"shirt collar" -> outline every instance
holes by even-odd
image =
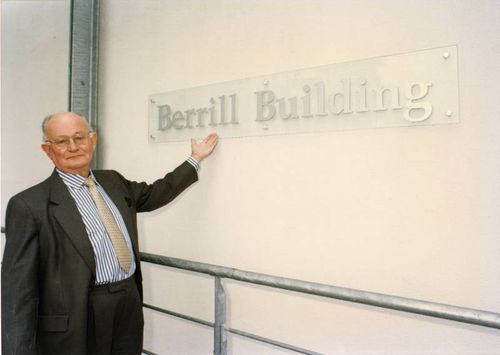
[[[83,176],[76,174],[66,173],[56,168],[56,170],[58,174],[66,185],[71,188],[75,189],[79,189],[83,186],[84,186],[85,179]],[[97,183],[92,171],[90,171],[89,176]]]

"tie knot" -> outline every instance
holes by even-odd
[[[95,183],[93,179],[90,176],[85,179],[84,184],[88,187],[96,186],[95,185]]]

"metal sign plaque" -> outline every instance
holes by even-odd
[[[370,128],[448,124],[459,122],[457,47],[452,46],[336,64],[174,91],[149,96],[149,142],[179,141],[206,136],[210,132],[215,131],[222,137],[256,136]]]

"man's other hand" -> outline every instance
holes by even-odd
[[[211,154],[217,144],[218,140],[218,135],[215,133],[210,133],[206,138],[199,142],[191,138],[191,156],[199,162],[201,162],[205,158]]]

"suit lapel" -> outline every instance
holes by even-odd
[[[50,178],[50,201],[53,206],[53,215],[63,229],[66,234],[91,271],[94,277],[96,276],[96,267],[92,245],[91,244],[80,214],[74,200],[70,194],[67,187],[55,170]]]

